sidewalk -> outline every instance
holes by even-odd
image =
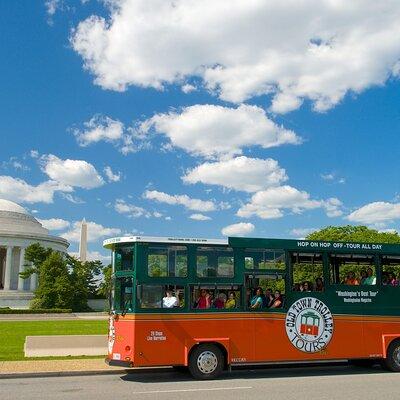
[[[90,313],[77,313],[43,314],[0,314],[0,321],[32,321],[55,320],[107,320],[109,317],[108,313],[102,312],[92,312]]]
[[[103,358],[101,359],[86,359],[64,360],[40,360],[18,361],[0,361],[0,378],[33,377],[38,376],[80,375],[103,374],[124,374],[126,369],[119,367],[111,367],[106,364]]]

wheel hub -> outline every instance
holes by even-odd
[[[204,351],[198,356],[197,360],[197,364],[199,369],[202,373],[209,374],[213,372],[214,372],[218,365],[218,360],[216,356],[213,352],[209,351]]]
[[[393,361],[398,365],[396,366],[400,367],[400,346],[397,346],[393,352]]]

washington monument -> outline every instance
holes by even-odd
[[[79,248],[79,257],[81,262],[86,262],[87,260],[87,224],[85,218],[82,220],[81,227],[80,241]]]

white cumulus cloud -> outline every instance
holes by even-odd
[[[252,223],[247,223],[242,222],[230,225],[229,225],[225,227],[221,230],[221,233],[225,236],[246,236],[252,232],[254,231],[255,227]]]
[[[151,217],[151,213],[144,209],[144,208],[131,204],[127,203],[122,199],[117,199],[114,204],[114,208],[118,213],[122,214],[126,214],[128,217],[133,218],[138,218],[143,216],[147,218]],[[160,217],[160,215],[154,215],[156,218]]]
[[[103,225],[93,222],[87,221],[87,228],[88,242],[95,242],[100,239],[114,236],[120,234],[121,230],[118,228],[114,228],[104,227]],[[70,242],[78,243],[80,241],[81,221],[76,221],[72,224],[72,228],[68,231],[60,235]]]
[[[284,169],[280,168],[278,162],[272,159],[265,159],[249,158],[245,156],[241,156],[233,159],[224,160],[216,162],[207,162],[200,165],[189,171],[182,178],[183,182],[194,184],[200,182],[204,184],[218,185],[229,189],[233,189],[238,191],[255,192],[273,186],[277,186],[288,179]]]
[[[188,217],[191,219],[199,221],[204,221],[211,220],[212,218],[203,214],[199,213],[194,213],[196,214],[192,214]]]
[[[369,224],[375,224],[386,223],[390,222],[394,220],[400,219],[400,203],[393,203],[385,202],[379,201],[381,202],[373,202],[365,205],[354,211],[346,217],[349,221],[358,223]]]
[[[152,200],[171,205],[181,205],[190,210],[203,212],[207,212],[214,211],[220,208],[224,208],[226,205],[217,205],[214,201],[191,198],[187,195],[172,195],[162,192],[155,190],[148,190],[144,192],[143,197],[149,200]]]
[[[66,185],[88,189],[95,188],[103,185],[104,181],[93,165],[83,160],[73,160],[69,159],[63,160],[51,154],[41,157],[42,169],[51,179],[60,183]]]
[[[249,218],[253,216],[257,216],[263,219],[274,219],[283,217],[285,209],[295,213],[301,213],[306,210],[321,208],[325,209],[328,216],[333,217],[342,215],[341,206],[342,204],[339,199],[333,198],[326,200],[317,200],[311,199],[309,193],[297,189],[288,185],[274,187],[255,193],[251,198],[250,202],[244,205],[237,211],[237,216],[245,218]]]
[[[0,176],[0,198],[2,198],[20,203],[52,203],[56,192],[72,192],[73,188],[72,187],[52,180],[46,181],[35,186],[29,184],[25,181],[21,179],[10,177],[12,176]]]
[[[244,147],[259,146],[266,148],[274,147],[286,144],[298,144],[302,141],[293,131],[287,130],[273,122],[266,114],[265,110],[257,106],[243,104],[236,108],[205,104],[186,107],[180,112],[173,112],[157,114],[142,123],[139,129],[143,134],[152,130],[167,137],[172,145],[195,155],[200,155],[207,158],[219,158],[241,154]]]
[[[104,168],[104,172],[109,182],[119,182],[121,178],[121,174],[120,172],[114,173],[109,165]]]
[[[84,67],[94,75],[95,83],[106,89],[122,91],[131,85],[161,89],[167,84],[175,83],[184,86],[190,77],[198,77],[206,88],[224,100],[239,103],[257,95],[271,94],[271,109],[275,112],[287,112],[299,107],[305,99],[309,99],[317,111],[324,111],[339,103],[348,92],[358,93],[374,85],[382,85],[392,77],[397,78],[400,52],[400,3],[395,0],[380,1],[370,0],[337,1],[327,0],[284,1],[206,0],[178,0],[174,1],[154,0],[110,0],[105,3],[110,14],[106,17],[92,15],[80,22],[72,34],[71,41],[73,48],[83,59]]]
[[[106,116],[99,115],[95,115],[88,121],[83,123],[84,129],[81,130],[76,128],[72,130],[77,140],[79,145],[84,147],[90,145],[90,144],[100,142],[98,141],[115,142],[121,140],[123,136],[124,130],[124,126],[122,122],[118,121]]]
[[[67,228],[70,226],[70,222],[63,219],[57,218],[51,218],[49,219],[38,219],[38,220],[46,229],[51,230],[62,230]]]

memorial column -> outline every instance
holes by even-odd
[[[4,289],[5,290],[10,290],[11,284],[12,255],[13,246],[7,246],[6,257],[5,270]]]

